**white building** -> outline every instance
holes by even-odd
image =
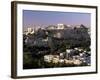
[[[61,38],[62,36],[63,35],[59,32],[58,31],[55,35],[54,33],[54,37]]]
[[[57,26],[52,25],[47,28],[47,29],[52,30],[64,29],[67,27],[66,25],[62,24],[57,24]]]
[[[29,28],[26,30],[30,33],[34,30],[31,28]]]
[[[82,27],[79,25],[74,26],[77,28],[78,28]]]
[[[57,24],[57,29],[64,29],[65,27],[65,25],[63,24]]]
[[[51,62],[53,59],[53,55],[45,55],[44,57],[44,61],[47,62]]]
[[[27,30],[26,35],[30,34],[34,34],[35,30],[34,32],[34,29],[30,28],[27,28]]]

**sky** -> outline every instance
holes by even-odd
[[[68,25],[78,25],[82,24],[88,27],[90,27],[91,23],[91,14],[89,13],[84,13],[70,12],[65,12],[51,11],[42,11],[28,10],[23,10],[23,25],[24,29],[28,27],[39,26],[45,27],[49,25],[56,25],[60,23]]]

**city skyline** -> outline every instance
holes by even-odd
[[[28,10],[23,10],[23,25],[24,29],[28,28],[29,27],[33,28],[33,26],[36,27],[36,26],[47,27],[49,25],[56,25],[60,23],[70,25],[78,25],[83,24],[88,27],[90,27],[91,23],[91,14],[89,13],[83,13],[69,12],[65,12],[51,11],[42,11]]]

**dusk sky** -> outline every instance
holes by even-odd
[[[50,11],[41,11],[27,10],[23,10],[23,23],[24,29],[28,27],[33,27],[34,25],[37,26],[45,26],[52,25],[56,25],[60,23],[68,25],[78,25],[82,24],[88,27],[90,27],[91,23],[91,14],[87,13],[83,13],[69,12],[64,12]]]

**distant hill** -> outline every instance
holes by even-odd
[[[88,28],[86,26],[82,25],[78,25],[78,26],[71,27],[67,27],[62,29],[63,28],[59,29],[53,28],[52,29],[48,28],[50,29],[47,28],[43,30],[41,29],[38,30],[35,34],[31,35],[30,34],[26,36],[28,37],[27,41],[27,45],[36,46],[41,46],[45,47],[43,46],[47,47],[56,48],[57,46],[61,46],[61,45],[73,48],[74,47],[84,47],[82,48],[89,47],[90,45],[90,40],[91,42],[90,37],[90,35],[88,33]],[[49,27],[51,27],[50,25]]]

